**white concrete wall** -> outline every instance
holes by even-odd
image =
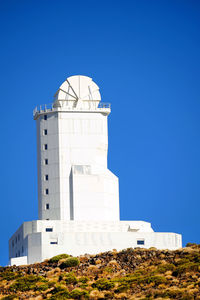
[[[35,245],[34,249],[30,246],[31,254],[28,259],[28,263],[33,263],[47,259],[52,257],[58,254],[65,253],[75,256],[87,254],[95,254],[106,251],[109,251],[113,249],[117,249],[119,251],[131,247],[133,248],[136,247],[146,248],[155,247],[158,249],[167,249],[174,250],[182,247],[181,239],[181,235],[173,233],[157,233],[153,232],[149,233],[141,232],[142,233],[132,232],[72,232],[46,233],[38,233],[37,236],[40,235],[41,241],[41,245],[35,243],[36,241],[36,233],[29,236],[30,245]],[[139,240],[144,240],[145,245],[138,245],[137,242]],[[52,241],[58,243],[56,244],[51,244]],[[38,253],[42,253],[41,254],[40,260]]]
[[[37,120],[37,140],[38,170],[38,211],[39,219],[50,219],[59,220],[61,217],[60,189],[59,169],[60,165],[59,156],[59,145],[58,122],[58,117],[57,113],[46,114],[48,119],[46,121],[43,113]],[[45,164],[45,159],[48,159],[48,165]],[[49,204],[49,209],[46,209],[46,204]],[[46,144],[48,148],[46,151],[44,148]],[[44,130],[47,130],[47,135],[44,134]],[[47,174],[48,176],[48,180],[44,179]],[[48,189],[48,195],[46,195],[46,189]]]
[[[59,112],[59,150],[60,172],[59,176],[60,180],[60,193],[62,210],[61,211],[61,220],[76,220],[76,216],[70,213],[70,198],[70,194],[77,192],[72,186],[70,188],[70,173],[73,165],[84,166],[90,166],[92,173],[106,172],[107,166],[107,150],[108,146],[107,123],[107,116],[100,113],[82,111],[82,113],[74,111],[75,112],[63,111],[65,110]],[[85,220],[87,220],[88,215],[85,215]],[[118,197],[115,202],[119,202]],[[94,196],[94,203],[96,200]]]
[[[56,111],[39,114],[37,118],[38,171],[38,201],[39,219],[60,220],[119,220],[119,202],[118,179],[114,174],[107,169],[107,155],[108,145],[107,114],[94,111],[70,111],[63,108]],[[78,174],[72,170],[79,168],[88,168],[91,174]],[[48,159],[48,165],[45,165],[45,159]],[[45,175],[48,175],[48,180],[45,180]],[[43,132],[47,129],[47,135]],[[46,189],[48,189],[48,193],[46,196]],[[47,120],[43,117],[47,115]],[[47,145],[47,149],[45,151],[45,145]],[[49,209],[45,206],[49,204]]]
[[[27,263],[27,256],[23,256],[19,257],[11,258],[9,264],[9,265],[13,266],[12,265],[20,266],[18,265],[27,265],[28,261]]]
[[[119,205],[118,182],[118,178],[111,173],[106,170],[104,174],[75,174],[73,171],[73,178],[72,182],[73,186],[73,210],[74,220],[85,220],[102,221],[100,220],[109,221],[119,221]]]
[[[15,253],[16,249],[20,249],[21,245],[26,245],[25,253],[27,257],[27,263],[29,264],[42,261],[55,255],[63,253],[67,253],[75,256],[87,253],[93,254],[114,249],[120,250],[132,247],[141,247],[146,248],[155,247],[159,249],[167,249],[174,250],[182,247],[182,242],[181,235],[173,233],[157,233],[153,232],[150,223],[141,221],[75,221],[69,221],[37,220],[39,221],[26,222],[20,227],[10,240],[10,259],[15,257]],[[19,233],[21,235],[21,239],[12,251],[12,241],[15,240]],[[12,265],[20,262],[20,256],[18,260],[10,260]],[[137,245],[138,240],[144,240],[144,245]],[[51,231],[47,233],[46,229],[51,229]]]

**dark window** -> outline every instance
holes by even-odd
[[[47,173],[45,176],[45,180],[48,181],[48,178],[49,180]]]
[[[45,219],[48,220],[50,219]]]
[[[53,232],[53,228],[46,228],[46,232]]]
[[[20,239],[20,235],[18,233],[18,242]]]
[[[137,245],[144,245],[145,243],[145,241],[143,240],[137,240]]]
[[[48,165],[48,159],[45,159],[45,165]]]
[[[17,254],[16,252],[16,256],[17,258]]]
[[[46,204],[46,208],[48,211],[49,207],[49,203]]]
[[[17,243],[17,236],[15,239],[15,243]]]
[[[44,135],[47,135],[47,129],[43,129],[45,130],[43,131]]]
[[[22,254],[24,251],[24,249],[22,245]]]
[[[47,120],[47,115],[44,115],[44,120]]]
[[[49,190],[47,189],[45,189],[45,194],[48,195],[49,194]]]
[[[53,241],[49,243],[51,244],[58,244],[58,242],[57,241],[53,242]]]
[[[20,249],[18,252],[18,256],[20,256]]]
[[[48,149],[48,145],[46,143],[44,146],[44,150],[47,150]]]
[[[14,240],[12,240],[12,247],[14,247]]]

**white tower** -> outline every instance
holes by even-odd
[[[119,221],[119,209],[118,178],[107,169],[107,158],[108,142],[107,117],[110,112],[110,104],[100,103],[101,98],[98,86],[93,82],[91,78],[84,76],[71,76],[62,84],[55,95],[52,107],[44,109],[40,108],[34,112],[34,118],[37,123],[38,185],[39,220],[80,220]]]
[[[119,221],[119,202],[118,179],[107,167],[107,153],[108,147],[107,118],[110,112],[110,105],[99,102],[101,98],[98,86],[87,76],[71,76],[62,84],[55,95],[53,104],[41,106],[34,110],[34,118],[37,123],[38,186],[39,220],[24,222],[9,240],[9,259],[11,265],[29,264],[42,261],[55,255],[62,253],[77,255],[88,253],[93,254],[114,249],[120,250],[130,247],[155,247],[159,249],[176,249],[182,246],[181,234],[154,232],[150,223],[142,221]]]

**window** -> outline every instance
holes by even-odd
[[[145,243],[145,241],[143,240],[137,240],[137,245],[144,245]]]
[[[45,189],[45,194],[48,195],[49,194],[49,190],[47,189]]]
[[[49,208],[49,203],[47,203],[46,206],[46,210],[50,209]]]
[[[16,235],[15,242],[16,244],[17,242],[17,237]]]
[[[43,135],[47,135],[47,129],[44,129],[43,131]]]
[[[58,242],[56,241],[51,241],[50,244],[58,244]]]
[[[24,251],[24,249],[22,245],[22,254]]]
[[[18,234],[18,242],[20,239],[20,234]]]
[[[48,149],[48,145],[46,144],[44,144],[44,150],[47,150]]]
[[[47,115],[45,114],[44,116],[44,120],[47,120]]]
[[[48,165],[48,159],[45,159],[45,165]]]
[[[78,175],[83,174],[90,175],[91,173],[91,166],[89,165],[74,165],[73,168],[74,174],[80,174]]]
[[[47,173],[45,176],[45,180],[48,181],[49,179]]]
[[[53,232],[53,228],[46,228],[46,232]]]
[[[20,249],[18,252],[18,256],[20,257]]]
[[[45,219],[48,220],[50,219]]]
[[[12,240],[12,247],[14,247],[14,240]]]

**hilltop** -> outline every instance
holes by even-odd
[[[35,299],[39,300],[44,299],[118,299],[186,299],[200,299],[200,245],[192,244],[188,244],[187,247],[175,251],[151,249],[131,248],[118,252],[115,250],[95,255],[85,255],[77,258],[66,255],[61,255],[40,263],[24,266],[0,267],[0,299]]]

